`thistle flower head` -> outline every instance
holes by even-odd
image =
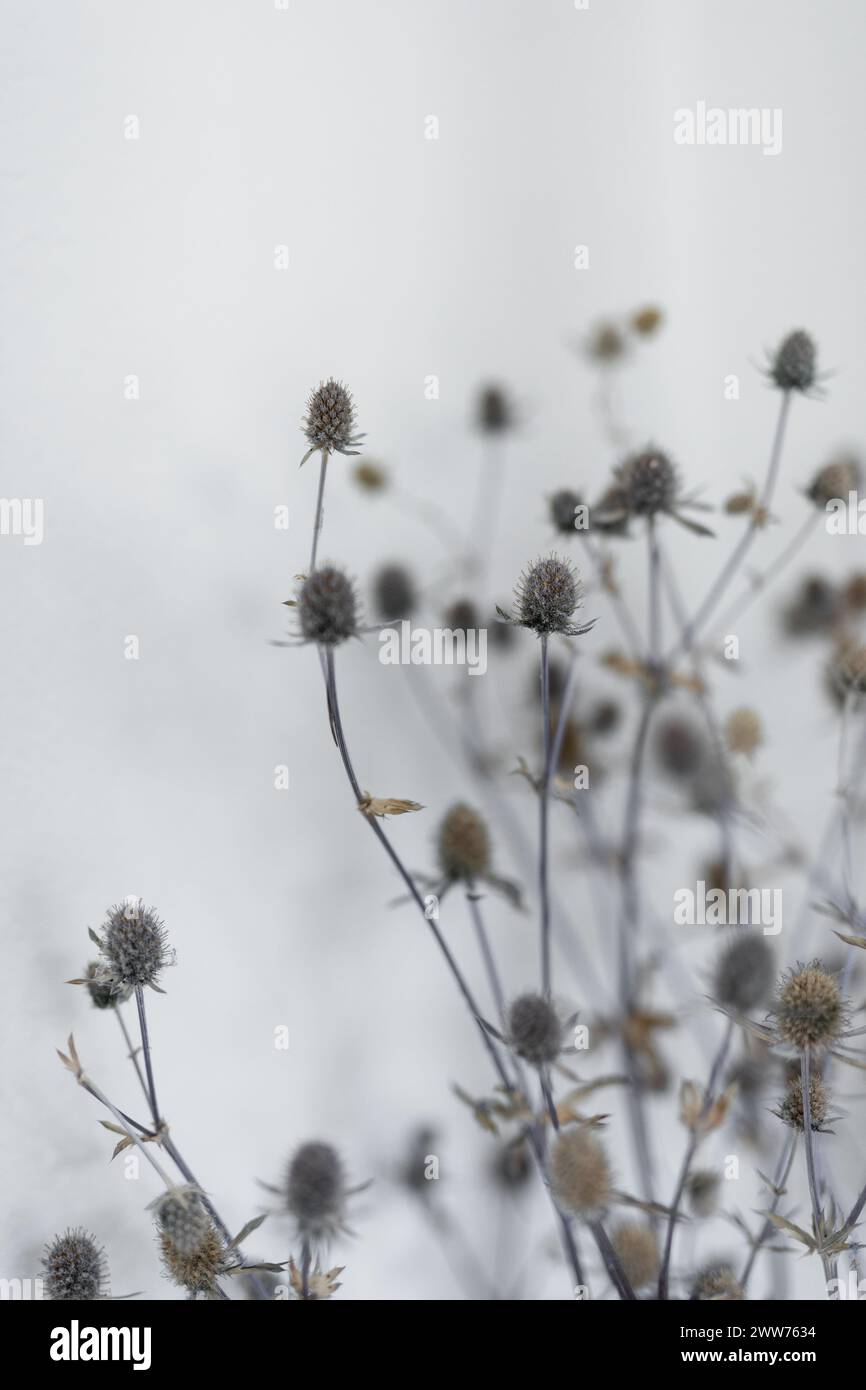
[[[814,341],[809,334],[802,330],[797,330],[788,334],[776,351],[772,358],[769,369],[769,374],[774,384],[780,389],[787,391],[794,390],[803,393],[808,392],[816,381],[816,347]]]
[[[122,905],[115,905],[109,911],[99,939],[100,950],[104,963],[103,977],[110,985],[116,997],[127,994],[136,988],[148,986],[158,988],[157,983],[161,970],[173,963],[174,957],[167,945],[167,936],[163,923],[152,909],[146,907],[141,899],[128,898]]]
[[[549,508],[550,518],[555,529],[560,533],[567,536],[573,536],[575,532],[576,509],[581,505],[580,495],[571,489],[563,488],[552,494],[549,500]]]
[[[159,1197],[152,1205],[155,1211],[158,1227],[176,1252],[183,1257],[189,1257],[195,1254],[207,1243],[213,1230],[213,1220],[202,1202],[199,1190],[191,1185],[182,1185],[171,1189]]]
[[[608,321],[604,321],[595,325],[591,331],[586,343],[586,352],[590,359],[601,365],[609,365],[619,360],[625,355],[627,348],[626,339],[618,326]]]
[[[839,617],[840,601],[838,591],[832,582],[820,575],[809,575],[802,581],[794,598],[787,606],[782,615],[782,623],[787,634],[792,637],[806,636],[824,631],[831,627]]]
[[[532,1163],[526,1142],[520,1139],[500,1145],[496,1151],[492,1165],[492,1176],[498,1186],[508,1192],[514,1193],[524,1187],[532,1174]]]
[[[719,1174],[711,1169],[693,1169],[689,1174],[686,1184],[686,1197],[691,1210],[696,1217],[706,1218],[712,1215],[717,1208],[720,1183]]]
[[[513,617],[498,608],[500,619],[533,630],[540,636],[558,633],[568,636],[575,636],[589,631],[594,622],[579,627],[574,625],[573,618],[582,601],[582,586],[576,570],[567,562],[554,553],[536,561],[524,571],[515,590],[515,611]]]
[[[785,1093],[779,1102],[778,1109],[774,1112],[782,1122],[801,1133],[805,1130],[805,1120],[802,1079],[798,1067],[787,1079]],[[811,1128],[815,1131],[820,1131],[828,1117],[830,1105],[830,1094],[821,1077],[813,1074],[810,1078],[809,1096]]]
[[[385,490],[388,484],[388,477],[385,469],[381,465],[368,461],[356,464],[352,472],[352,476],[357,485],[364,491],[375,494]]]
[[[317,1245],[333,1236],[342,1226],[347,1189],[343,1163],[335,1148],[329,1144],[318,1141],[310,1141],[303,1144],[295,1151],[288,1165],[285,1190],[286,1204],[297,1225],[300,1237]]]
[[[784,975],[778,987],[771,1011],[776,1033],[782,1042],[801,1052],[807,1049],[819,1051],[832,1047],[845,1031],[847,1020],[847,1008],[837,980],[818,959],[808,964],[799,964]]]
[[[386,620],[407,619],[417,606],[417,593],[412,575],[405,566],[397,564],[388,564],[379,569],[374,578],[373,584],[376,608],[381,617]]]
[[[667,455],[659,450],[649,449],[632,457],[624,467],[623,480],[631,512],[636,515],[653,516],[661,512],[671,512],[675,507],[679,488],[677,472]]]
[[[96,1243],[94,1238],[81,1229],[71,1229],[57,1237],[46,1247],[42,1262],[44,1274],[43,1285],[45,1298],[56,1301],[92,1301],[107,1297],[108,1270],[104,1252]]]
[[[826,683],[829,695],[840,708],[844,707],[849,696],[859,697],[866,693],[866,648],[849,638],[838,643],[827,664],[826,671]]]
[[[483,387],[479,393],[477,404],[477,423],[482,432],[491,435],[503,434],[514,426],[515,420],[513,408],[508,396],[502,387],[493,384]]]
[[[115,990],[103,964],[98,961],[93,961],[88,964],[85,974],[88,993],[94,1007],[98,1009],[106,1009],[129,998],[129,989]]]
[[[632,313],[630,325],[634,332],[641,336],[648,337],[654,334],[664,322],[664,313],[658,306],[648,305]]]
[[[357,598],[353,582],[339,569],[329,564],[315,569],[304,581],[297,604],[302,634],[306,641],[329,647],[336,646],[359,633]]]
[[[356,433],[356,420],[354,403],[350,391],[342,384],[331,378],[312,391],[308,399],[306,413],[302,427],[310,447],[302,460],[302,464],[316,451],[354,455],[359,453],[358,445],[364,436]]]
[[[553,1005],[542,994],[528,993],[517,997],[509,1007],[507,1019],[507,1035],[514,1052],[532,1065],[541,1068],[554,1062],[562,1050],[563,1036],[563,1025]]]
[[[159,1230],[158,1238],[165,1274],[176,1284],[186,1289],[191,1296],[203,1295],[211,1297],[216,1295],[219,1277],[232,1267],[232,1261],[228,1259],[225,1243],[212,1222],[197,1247],[185,1253],[165,1230]]]
[[[764,1002],[770,993],[774,977],[774,957],[765,937],[752,931],[739,934],[726,946],[716,963],[713,982],[713,997],[727,1008],[743,1013]]]
[[[445,815],[438,829],[438,858],[441,869],[446,878],[461,880],[469,883],[488,874],[491,864],[491,842],[487,825],[471,807],[464,803],[456,803]]]
[[[611,1244],[632,1287],[637,1290],[646,1286],[656,1277],[659,1267],[659,1256],[658,1241],[650,1226],[640,1221],[622,1221],[611,1233]]]
[[[693,722],[680,716],[671,716],[659,724],[655,742],[656,755],[663,770],[674,779],[683,781],[695,776],[705,759],[706,749],[703,737]]]
[[[551,1151],[550,1166],[551,1183],[560,1205],[571,1214],[582,1217],[592,1218],[602,1210],[611,1195],[611,1174],[606,1152],[602,1144],[587,1128],[571,1128],[560,1132]]]
[[[762,742],[763,732],[760,716],[752,709],[744,706],[736,709],[728,716],[725,727],[726,742],[730,751],[750,756]]]
[[[473,631],[479,628],[481,624],[480,613],[475,603],[470,598],[461,598],[454,601],[448,606],[443,615],[446,627],[456,632],[464,632]]]
[[[744,1297],[744,1292],[730,1265],[724,1261],[705,1266],[697,1275],[692,1286],[691,1299],[697,1301],[741,1301]]]
[[[841,499],[847,504],[849,492],[859,490],[861,479],[861,467],[858,459],[852,455],[847,454],[836,457],[817,471],[807,491],[807,496],[820,508],[825,508],[828,503],[836,499]]]

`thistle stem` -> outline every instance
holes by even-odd
[[[467,889],[466,897],[484,965],[486,971],[498,1018],[501,1024],[505,1024],[505,998],[495,958],[490,943],[478,897],[474,890]]]
[[[796,1152],[796,1136],[793,1132],[786,1140],[779,1159],[773,1181],[774,1193],[769,1210],[774,1216],[784,1192]],[[768,1217],[752,1247],[739,1281],[743,1289],[745,1289],[760,1250],[774,1229],[773,1223]]]
[[[819,1246],[823,1246],[824,1238],[824,1216],[818,1188],[816,1172],[814,1134],[812,1127],[811,1100],[811,1052],[808,1044],[801,1053],[801,1077],[804,1144],[808,1185],[812,1210],[815,1239]],[[830,1263],[823,1249],[819,1249],[826,1280],[829,1281],[831,1274]]]
[[[612,1245],[601,1220],[599,1219],[588,1223],[608,1274],[622,1300],[637,1301],[635,1292]]]
[[[310,574],[315,571],[319,538],[323,523],[324,510],[323,505],[329,453],[327,449],[321,450],[321,456],[316,507],[314,522],[309,570]]]
[[[135,993],[147,1082],[147,1092],[154,1124],[159,1129],[161,1122],[152,1067],[150,1044],[142,986],[136,986]]]
[[[544,762],[539,804],[539,874],[541,975],[542,993],[549,998],[551,991],[550,916],[549,887],[549,828],[549,791],[552,771],[551,764],[552,745],[551,740],[548,636],[544,633],[541,637],[541,691],[544,749]]]

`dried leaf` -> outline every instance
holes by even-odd
[[[358,810],[366,816],[384,818],[390,815],[400,815],[425,809],[422,805],[413,801],[393,798],[378,798],[366,791],[358,806]]]
[[[265,1220],[267,1213],[253,1218],[245,1224],[235,1237],[228,1243],[227,1248],[229,1250],[235,1249],[254,1231],[260,1227]]]
[[[762,1214],[775,1226],[791,1235],[802,1244],[811,1252],[815,1252],[816,1246],[815,1239],[798,1226],[777,1213],[771,1211],[767,1211]]]

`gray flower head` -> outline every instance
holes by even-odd
[[[294,1153],[289,1163],[286,1177],[285,1198],[288,1209],[295,1220],[301,1237],[317,1245],[330,1238],[342,1227],[347,1193],[344,1164],[334,1146],[320,1141],[310,1141],[301,1145]]]
[[[788,334],[770,360],[769,375],[772,381],[779,389],[807,393],[814,387],[817,378],[816,365],[816,345],[811,336],[803,330],[797,330]]]
[[[537,560],[524,571],[515,590],[515,610],[512,616],[497,607],[497,612],[501,620],[533,630],[541,637],[556,633],[566,636],[582,635],[593,628],[595,620],[583,625],[574,625],[573,618],[582,601],[582,587],[577,572],[569,562],[554,554]]]
[[[332,565],[324,565],[314,570],[304,582],[297,605],[302,634],[305,641],[328,647],[333,647],[359,634],[358,603],[353,583],[343,571]]]
[[[111,988],[116,997],[122,997],[138,987],[151,987],[159,992],[158,979],[162,970],[174,962],[174,953],[169,949],[164,925],[153,909],[146,907],[142,899],[127,898],[122,905],[115,905],[109,911],[98,942],[104,965],[102,978]]]
[[[301,461],[302,466],[315,451],[353,455],[361,453],[358,447],[365,435],[356,432],[356,420],[354,403],[350,392],[342,383],[330,378],[310,394],[302,427],[310,446]]]
[[[96,1243],[94,1238],[81,1229],[73,1229],[56,1238],[46,1248],[42,1263],[44,1273],[43,1284],[45,1297],[57,1301],[92,1301],[107,1297],[108,1270],[104,1252]]]

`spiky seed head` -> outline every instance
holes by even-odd
[[[116,996],[137,988],[156,985],[162,969],[173,963],[173,955],[167,945],[167,935],[163,924],[153,909],[146,907],[140,899],[127,899],[123,904],[114,906],[109,910],[100,940],[100,949],[105,965],[105,975],[110,978]]]
[[[743,706],[732,711],[726,722],[725,731],[728,748],[733,752],[751,755],[762,742],[763,730],[760,718],[752,708]]]
[[[482,432],[493,435],[501,434],[512,428],[515,422],[513,408],[506,392],[499,385],[488,385],[480,390],[477,405],[477,423]]]
[[[572,536],[575,532],[576,510],[581,504],[580,495],[571,489],[565,488],[559,490],[550,497],[549,502],[550,518],[556,530],[562,534]]]
[[[108,1272],[104,1252],[94,1239],[81,1228],[68,1230],[62,1235],[56,1236],[51,1244],[47,1246],[42,1260],[44,1297],[55,1301],[92,1301],[106,1297]]]
[[[587,342],[587,352],[590,358],[600,364],[607,365],[619,360],[624,354],[626,350],[626,341],[621,331],[615,324],[608,322],[601,322],[594,327]]]
[[[622,707],[615,699],[606,699],[600,701],[593,709],[590,719],[590,727],[592,732],[599,736],[606,736],[614,732],[620,725],[622,718]]]
[[[544,996],[534,993],[528,993],[515,998],[508,1011],[508,1038],[515,1052],[533,1066],[543,1067],[554,1062],[562,1049],[563,1027],[556,1010]]]
[[[775,1113],[786,1125],[802,1133],[805,1127],[802,1080],[799,1069],[788,1077],[784,1096],[780,1099],[778,1108]],[[821,1128],[829,1115],[830,1093],[819,1075],[811,1075],[809,1093],[811,1128],[816,1131]]]
[[[618,473],[590,512],[590,528],[614,537],[627,535],[631,517],[628,493],[621,477]]]
[[[342,1223],[346,1191],[344,1166],[334,1146],[320,1141],[309,1141],[299,1147],[290,1160],[286,1183],[286,1200],[289,1211],[295,1219],[301,1236],[315,1243],[319,1243],[335,1233]]]
[[[381,492],[387,487],[388,481],[386,470],[379,464],[365,461],[358,464],[354,467],[352,474],[355,482],[362,490],[373,494]]]
[[[213,1229],[213,1220],[202,1202],[200,1192],[189,1184],[171,1189],[160,1197],[154,1205],[158,1225],[179,1255],[186,1257],[194,1255],[208,1240]]]
[[[631,317],[630,322],[632,328],[637,334],[647,337],[655,333],[662,324],[664,317],[662,310],[658,306],[648,305],[634,312]]]
[[[844,706],[849,696],[858,697],[866,693],[866,648],[849,639],[839,643],[829,659],[826,669],[826,683],[830,695],[840,708]]]
[[[576,572],[570,564],[556,555],[552,554],[537,560],[522,575],[515,592],[515,621],[541,635],[559,632],[566,633],[571,629],[573,617],[582,600],[582,588]]]
[[[444,618],[446,628],[456,632],[464,632],[473,631],[479,628],[481,624],[479,611],[476,605],[471,599],[463,598],[454,601],[445,609]]]
[[[492,1165],[493,1179],[500,1188],[512,1193],[524,1187],[532,1173],[532,1163],[526,1143],[523,1139],[501,1145],[496,1151]]]
[[[384,566],[376,573],[373,583],[376,609],[381,617],[387,620],[405,619],[409,617],[417,606],[417,593],[412,575],[405,566],[398,564],[389,564]]]
[[[163,1265],[167,1276],[192,1295],[215,1295],[218,1278],[225,1271],[227,1251],[223,1240],[212,1223],[198,1247],[187,1253],[180,1249],[166,1230],[160,1230],[158,1236]]]
[[[129,997],[129,990],[115,991],[111,980],[107,975],[105,965],[98,961],[93,961],[88,964],[85,974],[89,996],[94,1007],[98,1009],[113,1007],[116,1003],[123,1002]]]
[[[744,1297],[744,1292],[730,1265],[722,1261],[707,1266],[698,1273],[692,1286],[691,1299],[697,1301],[741,1301]]]
[[[440,825],[438,833],[438,857],[440,868],[447,878],[471,882],[486,875],[491,868],[491,842],[487,825],[473,808],[464,803],[457,803],[447,812]]]
[[[657,758],[663,770],[676,780],[686,780],[695,775],[702,764],[705,754],[704,740],[695,725],[690,721],[678,716],[671,716],[659,725],[655,743]]]
[[[806,965],[799,964],[782,977],[773,1005],[772,1012],[777,1032],[782,1041],[800,1051],[808,1049],[820,1051],[833,1046],[846,1026],[846,1005],[837,980],[818,959]]]
[[[298,601],[298,611],[302,633],[305,640],[324,646],[335,646],[358,634],[358,603],[353,583],[342,571],[330,564],[315,569],[305,580]]]
[[[692,1212],[697,1218],[707,1218],[713,1214],[717,1207],[720,1184],[719,1174],[710,1169],[693,1169],[688,1176],[685,1189],[687,1201]]]
[[[649,449],[631,458],[626,464],[623,476],[630,511],[636,515],[652,516],[660,512],[670,510],[675,504],[678,486],[676,469],[666,454],[658,450]]]
[[[802,330],[796,330],[787,335],[778,348],[772,360],[770,368],[770,376],[776,386],[783,390],[794,390],[805,393],[814,385],[816,378],[816,345],[810,335]]]
[[[303,431],[311,448],[331,452],[350,452],[359,441],[356,432],[356,419],[354,403],[350,391],[341,383],[331,378],[319,385],[309,396],[303,426]]]
[[[823,631],[832,625],[839,616],[839,595],[835,586],[827,579],[819,575],[810,575],[802,582],[795,597],[783,612],[783,625],[789,636],[797,637]]]
[[[807,491],[808,496],[819,508],[824,508],[830,502],[840,498],[847,505],[849,492],[859,490],[861,479],[861,467],[858,458],[848,453],[836,457],[817,471]]]
[[[738,935],[726,946],[716,963],[713,982],[713,996],[719,1003],[738,1012],[747,1012],[765,1001],[771,992],[774,978],[774,959],[772,950],[764,936],[752,931]]]
[[[611,1233],[611,1243],[629,1281],[634,1289],[639,1290],[651,1282],[658,1273],[659,1265],[658,1241],[652,1229],[644,1222],[628,1220],[620,1223]]]
[[[602,1210],[610,1197],[611,1175],[607,1154],[602,1144],[588,1129],[572,1128],[560,1132],[551,1152],[550,1166],[551,1182],[558,1200],[563,1208],[574,1215],[591,1218]]]

